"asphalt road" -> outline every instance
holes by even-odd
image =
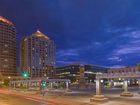
[[[68,93],[68,96],[60,97],[55,96],[50,98],[51,97],[41,97],[41,98],[35,95],[30,96],[29,94],[25,95],[22,93],[20,93],[12,91],[1,89],[0,90],[0,105],[47,105],[51,104],[52,105],[57,105],[67,104],[69,102],[70,102],[69,105],[89,105],[89,100],[93,95],[95,92],[95,90],[89,91],[78,91],[75,93]],[[139,88],[133,88],[129,89],[130,91],[135,92],[134,97],[120,97],[120,93],[124,90],[123,89],[119,89],[113,88],[115,89],[103,89],[103,92],[109,99],[110,100],[106,103],[100,105],[140,105],[140,94],[137,93],[138,89]],[[91,103],[94,105],[99,105],[95,103]],[[55,101],[58,102],[59,104],[54,103]],[[87,97],[85,94],[85,93],[89,95]],[[82,95],[77,95],[77,94],[81,94]],[[76,104],[79,103],[80,101],[80,104]],[[59,102],[61,101],[61,104]],[[49,104],[46,103],[50,102],[49,103]],[[49,100],[50,99],[52,100]],[[84,104],[81,104],[82,103]],[[85,104],[86,103],[88,104]]]
[[[24,97],[16,96],[5,94],[0,94],[0,105],[48,105],[50,104],[46,104],[33,99],[28,98]]]

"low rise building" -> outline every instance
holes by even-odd
[[[72,83],[73,82],[78,82],[80,77],[83,75],[87,83],[94,82],[96,74],[96,73],[100,73],[107,72],[107,68],[101,67],[102,66],[91,65],[87,65],[75,64],[71,64],[73,65],[68,65],[61,67],[57,67],[56,70],[56,78],[65,79],[70,79]]]

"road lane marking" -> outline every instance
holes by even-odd
[[[26,99],[38,102],[48,104],[47,102],[42,101],[34,99],[27,97],[23,97]]]
[[[26,99],[31,100],[38,102],[47,104],[52,105],[56,105],[54,102],[48,101],[44,99],[40,98],[42,97],[31,96],[23,95],[15,93],[10,93],[6,91],[2,90],[0,90],[0,93],[4,94],[9,95],[19,96]]]

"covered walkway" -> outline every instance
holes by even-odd
[[[9,86],[12,88],[22,88],[29,89],[33,88],[37,90],[52,89],[54,89],[56,87],[61,86],[67,90],[69,90],[69,86],[70,80],[66,79],[35,79],[37,80],[33,79],[35,80],[24,80],[10,81]],[[43,85],[44,84],[46,85]]]
[[[107,101],[108,99],[102,94],[101,89],[101,80],[104,79],[115,79],[113,78],[117,79],[121,78],[123,80],[123,84],[124,92],[121,93],[120,96],[132,97],[134,95],[128,91],[128,79],[133,78],[138,79],[139,86],[140,88],[140,72],[129,72],[127,73],[109,73],[97,74],[96,77],[96,95],[94,96],[90,99],[92,101],[90,102],[95,101]]]

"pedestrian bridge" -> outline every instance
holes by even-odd
[[[140,78],[140,72],[130,72],[126,73],[108,73],[98,74],[96,75],[96,79],[104,79],[107,78],[105,79],[116,78],[125,78],[123,79],[132,78]]]
[[[130,97],[128,96],[133,96],[133,94],[128,91],[128,79],[133,78],[138,79],[139,87],[140,85],[140,78],[139,80],[140,76],[140,72],[127,72],[125,73],[110,73],[96,74],[96,95],[90,99],[92,101],[90,102],[95,101],[106,101],[107,100],[106,96],[105,98],[103,94],[102,96],[101,87],[101,79],[117,79],[122,78],[123,82],[124,80],[123,84],[124,92],[123,92],[119,95],[124,96]]]

